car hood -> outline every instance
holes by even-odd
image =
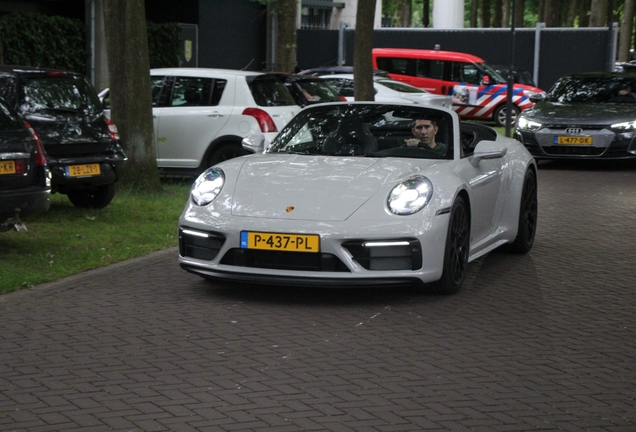
[[[433,165],[440,162],[417,159],[417,166],[407,159],[387,158],[312,156],[301,155],[262,155],[258,157],[248,157],[240,168],[233,193],[232,212],[233,216],[243,216],[280,219],[338,221],[346,220],[350,216],[375,194],[388,194],[390,188],[406,177],[420,171],[419,167]]]
[[[625,121],[632,121],[636,120],[636,112],[635,105],[631,104],[610,104],[566,103],[540,102],[530,109],[523,112],[523,116],[527,118],[545,125],[555,124],[564,125],[607,125]]]

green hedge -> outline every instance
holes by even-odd
[[[3,58],[4,64],[55,68],[86,73],[88,53],[86,49],[86,25],[83,21],[57,16],[52,16],[30,13],[11,13],[0,17],[0,38],[2,42]],[[150,63],[150,68],[163,67],[174,67],[179,65],[179,45],[180,27],[177,23],[156,24],[148,22],[148,39]]]
[[[78,20],[57,16],[49,16],[31,13],[12,13],[4,16],[0,19],[0,33],[5,64],[46,67],[65,69],[85,73],[87,55],[85,37],[86,32],[84,23]]]

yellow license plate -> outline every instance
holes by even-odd
[[[100,165],[98,164],[87,164],[83,165],[72,165],[66,167],[67,177],[80,177],[100,175],[101,174]]]
[[[313,252],[315,253],[320,251],[320,239],[319,235],[307,234],[295,234],[275,233],[253,232],[242,231],[241,234],[241,248],[280,251],[305,252]]]
[[[592,145],[592,136],[557,136],[554,143],[561,145]]]
[[[0,161],[0,175],[5,174],[15,174],[16,172],[15,161],[13,160],[2,160],[4,161]]]

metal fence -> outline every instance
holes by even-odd
[[[534,28],[515,29],[514,34],[511,29],[410,29],[384,28],[374,30],[373,47],[428,49],[438,48],[443,50],[464,52],[479,56],[489,64],[510,65],[530,71],[539,87],[547,91],[559,77],[570,73],[612,70],[616,55],[617,25],[613,25],[608,28],[547,28],[540,23]],[[306,30],[302,29],[298,31],[298,66],[303,69],[324,65],[353,64],[353,45],[355,30],[349,28],[342,32],[335,30]]]

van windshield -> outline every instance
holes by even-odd
[[[490,75],[492,81],[491,84],[506,84],[507,81],[494,69],[492,67],[485,63],[480,63],[480,65],[487,74]]]

